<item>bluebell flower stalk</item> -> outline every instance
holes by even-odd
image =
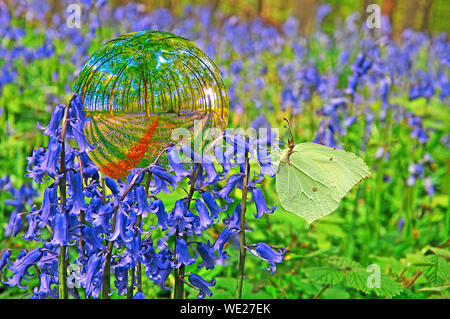
[[[179,267],[174,269],[175,282],[174,291],[174,299],[184,299],[184,284],[185,268],[185,264],[181,263]],[[189,210],[190,204],[195,191],[195,187],[198,176],[201,168],[201,164],[194,164],[195,168],[194,168],[190,182],[191,184],[187,199],[186,200],[186,209]],[[176,239],[175,244],[174,251],[177,252],[177,247],[180,244]],[[177,257],[176,263],[180,262]]]
[[[237,280],[237,286],[235,294],[236,299],[241,299],[242,293],[244,275],[245,265],[246,252],[245,247],[246,243],[245,232],[245,217],[247,198],[248,187],[249,175],[249,158],[247,148],[244,155],[244,172],[242,188],[242,196],[240,206],[241,206],[240,215],[240,221],[239,244],[239,262]]]
[[[61,143],[59,175],[59,183],[60,203],[62,211],[62,214],[64,214],[67,220],[66,203],[66,184],[65,151],[65,135],[68,123],[68,113],[71,106],[72,101],[76,95],[74,94],[69,102],[65,107],[62,125],[60,136]],[[58,263],[59,277],[58,285],[59,297],[61,299],[68,299],[67,272],[67,259],[66,261],[67,245],[61,245],[59,249]]]
[[[107,246],[104,265],[103,271],[102,282],[102,296],[105,300],[109,298],[110,290],[110,273],[111,269],[110,268],[111,264],[112,252],[114,241],[114,236],[107,241]],[[127,195],[131,190],[137,180],[141,174],[147,170],[147,168],[138,170],[140,171],[135,174],[122,195],[119,202],[123,201]],[[114,209],[113,214],[111,228],[111,233],[114,234],[116,230],[117,224],[117,216],[120,205],[116,205]]]

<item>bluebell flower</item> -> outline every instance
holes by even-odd
[[[206,206],[203,202],[203,201],[199,199],[195,199],[195,204],[197,211],[199,215],[200,225],[202,230],[208,229],[211,224],[212,224],[212,220],[210,219],[209,212]]]
[[[84,129],[85,124],[89,122],[90,121],[86,119],[85,114],[84,108],[81,96],[76,93],[74,93],[69,105],[70,108],[73,112],[75,119],[79,121],[81,125],[81,129]]]
[[[120,192],[119,186],[117,184],[115,180],[107,176],[104,177],[104,178],[106,186],[110,189],[114,196],[117,196]]]
[[[166,211],[163,203],[161,199],[157,199],[153,201],[152,200],[150,207],[150,208],[156,215],[158,220],[158,224],[160,225],[162,231],[164,231],[168,229],[168,215]]]
[[[398,233],[402,233],[403,231],[404,226],[405,222],[405,219],[404,218],[400,218],[397,225],[397,229]]]
[[[229,158],[228,160],[224,152],[222,146],[218,145],[215,145],[213,150],[214,152],[214,156],[219,164],[222,166],[222,174],[226,175],[225,174],[231,169],[231,164]]]
[[[181,235],[188,233],[192,230],[192,225],[194,218],[192,214],[188,214],[189,211],[187,211],[185,206],[184,199],[176,200],[175,206],[171,213],[169,214],[168,225],[175,229]]]
[[[37,227],[42,228],[47,224],[49,218],[51,218],[56,214],[57,200],[57,184],[53,184],[51,185],[45,189],[41,208],[39,212],[39,217],[40,220]]]
[[[219,191],[215,191],[215,188],[213,191],[217,196],[225,200],[229,203],[234,201],[234,199],[228,197],[233,190],[238,184],[238,183],[242,183],[243,178],[243,174],[234,174],[229,177],[224,187]]]
[[[91,217],[96,214],[99,210],[102,204],[102,199],[101,197],[97,195],[93,195],[87,206],[86,213],[87,216]]]
[[[51,242],[54,245],[61,246],[65,246],[68,244],[69,238],[69,224],[68,219],[65,213],[57,213],[54,220],[53,231],[53,238]]]
[[[172,191],[177,187],[177,183],[178,181],[177,177],[173,176],[157,165],[154,165],[150,170],[153,175],[155,184],[156,184],[156,190],[153,194],[157,193],[161,190],[166,193],[170,193],[166,185],[168,185],[172,186]]]
[[[114,272],[116,280],[114,282],[115,287],[117,288],[118,293],[119,297],[127,293],[128,277],[128,268],[123,266],[117,266],[115,267],[114,268]]]
[[[343,122],[344,126],[348,128],[350,127],[356,122],[357,118],[354,114],[353,116],[346,117]]]
[[[11,255],[11,249],[7,248],[3,250],[0,257],[0,273],[3,273],[3,268],[9,264],[9,259]]]
[[[411,130],[410,136],[418,140],[422,143],[426,143],[429,139],[427,134],[424,128],[423,127],[421,118],[418,116],[410,116],[408,119],[408,125],[412,127],[412,132]]]
[[[84,133],[84,131],[82,127],[82,122],[78,120],[76,121],[70,121],[71,132],[73,137],[71,138],[75,139],[78,145],[80,152],[85,152],[87,153],[91,151],[95,148],[94,146],[89,144]],[[68,126],[69,128],[69,123]]]
[[[430,176],[427,176],[425,179],[425,188],[429,197],[432,198],[434,195],[434,186]]]
[[[249,143],[249,139],[239,134],[233,135],[227,134],[225,131],[224,136],[224,137],[226,141],[229,145],[232,145],[234,150],[234,154],[236,158],[236,163],[240,164],[245,162],[245,155],[249,153],[252,154],[254,153],[254,147]]]
[[[208,178],[208,182],[204,182],[201,184],[206,185],[208,185],[216,183],[217,181],[221,179],[221,175],[217,173],[214,164],[212,160],[206,156],[203,156],[202,161],[202,167],[205,171]]]
[[[255,203],[257,212],[253,215],[257,218],[262,217],[264,213],[265,214],[270,214],[274,212],[276,210],[277,206],[272,206],[272,210],[268,208],[264,198],[262,192],[259,188],[253,186],[252,191],[253,196],[253,200]]]
[[[182,264],[187,265],[193,264],[196,260],[196,258],[192,258],[189,253],[189,250],[188,245],[185,240],[185,239],[181,238],[177,238],[176,241],[176,249],[175,253],[176,259],[177,262],[176,267],[178,267]]]
[[[211,215],[210,216],[213,221],[214,222],[218,221],[219,217],[219,213],[222,212],[226,211],[228,207],[225,204],[224,208],[221,208],[216,202],[213,195],[208,191],[203,191],[201,194],[203,200],[207,206],[209,210]]]
[[[0,189],[3,190],[9,190],[13,189],[13,186],[10,180],[10,176],[8,175],[5,176],[0,178]]]
[[[15,211],[12,211],[10,216],[9,219],[8,223],[5,230],[4,235],[6,237],[12,234],[15,224],[17,216],[19,213],[19,211],[17,210],[13,210]]]
[[[145,295],[141,292],[137,291],[133,298],[134,299],[145,299]]]
[[[319,6],[316,13],[316,21],[317,23],[321,23],[324,18],[330,13],[331,9],[331,5],[329,4],[323,4]]]
[[[408,168],[410,175],[407,181],[407,185],[409,186],[413,186],[415,183],[416,179],[421,178],[423,175],[424,169],[422,165],[420,164],[410,164]]]
[[[32,151],[32,156],[28,157],[26,157],[27,161],[27,169],[26,167],[27,172],[24,176],[32,178],[36,183],[42,183],[42,179],[45,172],[40,168],[40,163],[42,162],[46,152],[45,152],[45,148],[41,147]]]
[[[86,179],[89,178],[93,178],[99,175],[98,174],[99,169],[96,164],[92,161],[86,153],[82,152],[79,155],[81,160],[81,164],[83,173],[83,177]],[[79,170],[80,169],[78,161],[77,161],[76,165],[74,168]]]
[[[173,256],[171,252],[167,249],[162,250],[159,254],[156,254],[152,246],[150,245],[145,246],[144,243],[145,250],[141,251],[141,261],[145,268],[145,272],[151,281],[152,280],[156,283],[154,284],[159,284],[162,289],[166,290],[170,290],[170,287],[165,286],[165,283],[168,277],[171,273],[173,269],[172,262]]]
[[[43,134],[49,136],[58,136],[60,133],[60,123],[63,117],[65,109],[65,105],[59,104],[54,107],[50,120],[50,121],[47,127],[42,127],[40,123],[39,122],[37,123],[39,128],[43,130]]]
[[[93,225],[96,227],[100,227],[104,232],[108,232],[109,231],[111,226],[110,225],[109,220],[110,220],[114,210],[114,206],[112,202],[108,202],[103,205],[99,208],[98,213],[94,215],[95,214],[92,215],[93,221]]]
[[[283,248],[278,249],[278,251],[274,249],[265,243],[260,242],[255,245],[246,245],[246,249],[259,258],[268,262],[270,266],[271,273],[273,274],[276,270],[275,263],[281,263],[284,257],[285,249]],[[264,269],[269,270],[268,267]]]
[[[199,294],[197,295],[197,299],[203,299],[206,295],[211,296],[212,296],[212,292],[211,291],[208,287],[216,286],[215,285],[216,282],[214,278],[210,281],[209,282],[205,280],[198,275],[194,274],[190,274],[188,278],[190,284],[191,284],[199,290]]]
[[[202,162],[202,157],[196,153],[194,151],[191,147],[184,143],[182,144],[181,145],[181,150],[182,154],[188,158],[190,158],[193,163],[197,164],[201,164]]]
[[[87,225],[84,225],[81,229],[81,234],[82,238],[86,244],[90,245],[93,248],[100,250],[104,250],[106,247],[102,244],[101,239],[98,228],[93,228]]]
[[[137,263],[140,257],[139,256],[142,244],[141,240],[141,236],[136,235],[132,237],[132,240],[124,243],[126,249],[122,257],[123,257],[121,264],[125,265],[128,267],[133,267],[137,266]],[[138,234],[137,230],[134,234]]]
[[[227,215],[227,217],[223,219],[224,226],[225,224],[228,228],[237,229],[239,230],[241,226],[240,225],[241,204],[239,203],[235,208],[232,215]]]
[[[21,284],[21,280],[28,274],[28,269],[39,261],[43,255],[43,252],[41,248],[35,248],[29,252],[24,256],[14,262],[11,266],[10,270],[12,271],[13,275],[5,284],[8,284],[10,287],[17,286],[22,289],[26,289],[26,287]]]
[[[127,177],[127,179],[125,185],[119,180],[120,183],[122,187],[122,191],[125,191],[130,185],[133,181],[133,185],[131,185],[131,187],[134,187],[138,185],[143,181],[145,174],[144,175],[142,169],[138,168],[134,168],[136,169],[132,169]],[[131,194],[133,194],[133,192],[128,193]]]
[[[114,231],[108,239],[110,241],[114,241],[118,239],[119,238],[125,242],[128,242],[132,240],[134,235],[128,228],[128,226],[129,220],[127,215],[122,208],[123,204],[121,204],[117,212],[116,221],[116,223]]]
[[[14,237],[18,234],[22,227],[22,213],[16,213],[18,214],[14,214],[14,218],[15,216],[13,223],[12,232],[11,236]]]
[[[86,296],[90,296],[97,297],[100,291],[102,282],[101,283],[103,273],[102,269],[103,259],[101,254],[92,254],[88,260],[85,273],[81,277],[80,283],[85,290]]]
[[[191,173],[189,171],[185,169],[178,154],[178,151],[176,147],[169,147],[166,152],[169,163],[171,167],[174,171],[176,176],[181,177],[187,176]]]
[[[54,276],[45,273],[41,273],[40,275],[40,279],[39,280],[40,284],[39,288],[35,287],[33,292],[33,296],[32,299],[40,299],[53,298],[57,298],[58,296],[56,289],[56,287],[51,288],[51,286],[56,284],[58,283]]]
[[[135,189],[137,204],[138,206],[137,211],[137,215],[141,215],[145,218],[150,210],[150,205],[148,204],[148,200],[145,192],[145,188],[140,185],[135,188]]]
[[[82,186],[82,181],[80,173],[76,171],[71,171],[69,172],[70,180],[70,186],[69,191],[71,196],[69,200],[70,204],[72,204],[72,211],[74,214],[78,214],[82,210],[86,210],[88,206],[86,205],[83,193]]]
[[[198,269],[199,268],[205,267],[205,269],[213,269],[215,266],[217,258],[212,247],[209,242],[207,243],[197,243],[197,248],[196,250],[200,256],[202,260],[202,262],[198,265]]]
[[[238,230],[240,229],[226,227],[219,235],[213,245],[213,250],[218,252],[220,256],[221,255],[223,254],[223,249],[225,244],[229,241],[230,237],[240,231]]]
[[[44,155],[40,164],[40,169],[48,174],[54,178],[58,173],[59,167],[58,162],[61,150],[61,146],[58,140],[58,136],[51,136],[48,145],[47,149]]]

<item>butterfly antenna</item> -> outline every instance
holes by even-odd
[[[290,123],[288,119],[284,118],[284,119],[287,123],[287,126],[284,127],[289,130],[291,137],[291,139],[288,139],[288,145],[291,150],[295,145],[294,138],[294,137]]]

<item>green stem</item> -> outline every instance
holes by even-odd
[[[58,286],[59,294],[59,299],[68,299],[68,294],[67,277],[67,263],[65,258],[66,252],[67,251],[66,246],[61,246],[59,251],[58,260],[58,264],[59,282]]]
[[[446,216],[446,233],[445,238],[449,238],[450,234],[450,197],[448,197],[448,202]]]
[[[237,280],[237,286],[235,294],[236,299],[241,299],[242,294],[243,282],[245,263],[246,252],[245,247],[246,243],[245,234],[245,216],[247,196],[248,187],[249,171],[249,163],[248,154],[249,153],[245,152],[245,163],[244,176],[242,190],[241,208],[240,217],[240,222],[239,245],[239,262]]]
[[[137,262],[136,277],[137,277],[136,280],[137,291],[142,293],[142,266],[140,261]],[[151,172],[149,171],[148,175],[147,175],[145,187],[145,193],[147,197],[150,185],[151,177]],[[141,224],[142,217],[143,216],[139,215],[136,220],[136,224],[139,228],[140,222]]]
[[[127,295],[127,299],[133,299],[134,288],[135,272],[135,267],[130,267],[128,271],[128,278]]]
[[[174,299],[184,299],[184,281],[183,279],[185,275],[185,266],[183,263],[178,269],[174,269],[175,282],[174,289]],[[187,198],[186,209],[188,210],[195,190],[195,186],[198,175],[200,170],[201,164],[194,164],[196,165],[192,176],[190,190]],[[174,252],[176,252],[176,241],[175,239]],[[177,234],[178,236],[178,231]]]
[[[67,218],[66,205],[66,178],[65,155],[65,134],[67,126],[67,122],[68,113],[72,99],[76,96],[74,94],[65,108],[61,132],[60,137],[61,141],[60,162],[60,172],[59,187],[61,209]],[[61,246],[59,251],[58,262],[58,283],[59,299],[68,299],[67,272],[67,262],[66,258],[67,246]]]
[[[142,292],[142,274],[141,263],[139,260],[137,263],[136,270],[134,266],[130,268],[128,274],[127,299],[132,299],[134,295],[134,283],[136,278],[136,287],[138,292]],[[151,172],[149,172],[146,179],[145,192],[146,196],[148,195],[149,185],[150,187]],[[139,230],[141,223],[142,219],[142,215],[138,215],[136,218],[135,227]],[[140,236],[136,230],[135,236]]]
[[[110,285],[110,268],[111,264],[112,252],[114,241],[109,241],[108,239],[104,267],[103,271],[102,284],[102,298],[109,299]],[[129,185],[121,197],[118,203],[122,202],[132,188],[135,182],[142,172],[146,171],[149,168],[144,168],[137,173],[133,178]],[[117,213],[120,205],[116,205],[114,209],[113,213],[111,229],[111,235],[114,231],[116,226]]]
[[[326,284],[313,298],[314,299],[318,299],[330,286],[330,284]]]

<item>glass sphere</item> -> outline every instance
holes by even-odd
[[[229,114],[229,105],[227,93],[220,73],[212,60],[194,44],[189,40],[170,33],[158,31],[141,31],[123,35],[108,42],[88,59],[77,77],[74,91],[82,97],[86,115],[91,121],[85,125],[86,140],[97,147],[89,155],[103,173],[113,178],[125,177],[131,169],[146,166],[153,162],[162,149],[170,143],[173,130],[177,128],[185,128],[192,131],[195,123],[200,123],[201,129],[216,128],[223,131],[227,126]]]

